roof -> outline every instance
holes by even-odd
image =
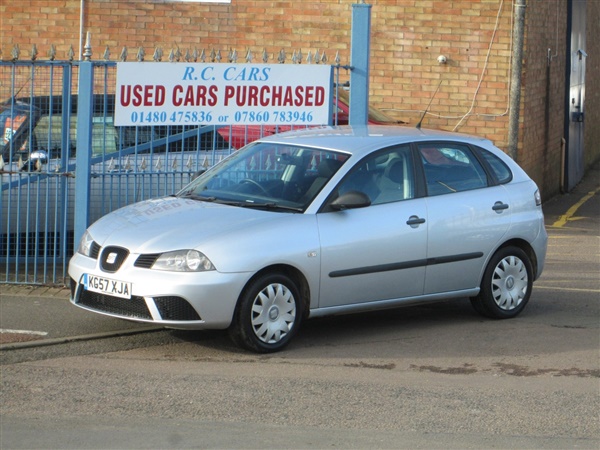
[[[290,131],[260,139],[261,142],[278,142],[284,144],[294,144],[312,147],[319,147],[353,154],[367,152],[373,149],[410,142],[443,140],[464,142],[488,147],[491,143],[488,139],[464,134],[432,129],[418,129],[414,127],[369,125],[366,126],[344,126],[334,127],[330,126]]]

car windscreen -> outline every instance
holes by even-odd
[[[321,149],[262,142],[253,144],[237,152],[202,175],[177,194],[200,200],[223,203],[244,207],[261,208],[276,211],[303,212],[316,196],[348,158],[348,154]]]

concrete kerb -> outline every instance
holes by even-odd
[[[144,327],[139,327],[132,329],[126,329],[72,336],[68,336],[56,338],[30,340],[19,342],[13,342],[4,344],[0,344],[0,351],[6,351],[58,345],[81,341],[86,341],[146,333],[163,330],[162,326],[151,325]],[[66,287],[62,286],[24,285],[3,285],[0,299],[3,295],[17,297],[36,297],[68,301],[70,294],[70,289]]]
[[[29,348],[33,348],[63,344],[80,341],[86,341],[98,339],[109,338],[145,333],[163,330],[164,327],[155,326],[106,332],[59,338],[45,339],[23,342],[19,342],[0,345],[0,351],[11,350],[16,350]]]

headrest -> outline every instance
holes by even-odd
[[[342,162],[335,159],[324,159],[320,161],[317,169],[319,177],[329,178],[339,169],[342,164]]]
[[[396,183],[402,183],[404,179],[404,162],[402,158],[397,158],[392,161],[389,164],[386,168],[384,175],[392,181]]]

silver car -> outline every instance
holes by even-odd
[[[516,317],[525,307],[531,295],[533,281],[543,272],[547,240],[538,188],[519,166],[487,140],[458,134],[404,127],[331,127],[280,134],[255,141],[200,176],[176,195],[133,204],[102,217],[87,230],[69,266],[72,304],[101,314],[178,329],[227,329],[238,346],[260,353],[281,350],[299,330],[302,321],[308,318],[381,309],[468,296],[477,312],[495,319]]]

